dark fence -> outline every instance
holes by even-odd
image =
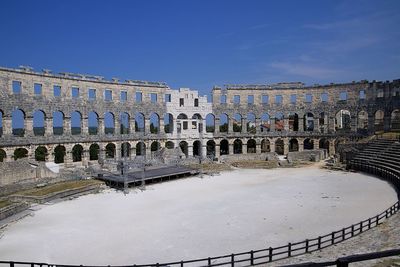
[[[377,226],[400,210],[400,201],[399,201],[381,213],[377,215],[342,229],[318,237],[277,247],[272,247],[227,255],[190,260],[162,263],[135,265],[126,265],[126,266],[146,267],[153,266],[157,267],[166,266],[234,266],[248,266],[264,264],[286,258],[316,251],[333,245],[358,235],[372,228]],[[384,167],[371,165],[365,163],[352,161],[347,167],[374,174],[391,183],[396,189],[400,193],[400,176],[399,172],[389,170]],[[43,263],[23,262],[0,261],[0,265],[5,264],[11,267],[15,267],[18,265],[30,265],[31,267],[40,266],[53,266],[78,267],[83,265],[68,265]],[[293,265],[296,266],[329,266],[337,264],[333,263],[330,265]],[[348,266],[346,265],[337,265],[340,266]]]

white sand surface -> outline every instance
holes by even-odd
[[[280,245],[315,237],[350,225],[377,214],[396,202],[396,193],[388,183],[373,177],[358,173],[335,172],[319,169],[314,166],[304,168],[261,170],[237,170],[212,177],[206,175],[203,179],[196,177],[147,186],[146,192],[134,189],[127,195],[110,189],[102,193],[85,196],[51,205],[44,205],[32,215],[8,226],[0,240],[0,260],[36,261],[65,264],[119,265],[126,264],[138,264],[184,260],[245,251]]]

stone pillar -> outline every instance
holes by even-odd
[[[130,126],[129,132],[130,134],[134,134],[135,132],[135,117],[132,117],[129,123],[129,128]]]
[[[330,156],[335,154],[335,147],[334,140],[329,140],[329,154]]]
[[[319,118],[314,118],[314,130],[312,131],[316,132],[320,132],[319,122]]]
[[[247,133],[247,118],[242,117],[241,124],[242,126],[241,133]]]
[[[289,130],[289,119],[288,118],[284,118],[284,131],[288,132]]]
[[[300,152],[304,151],[304,139],[298,139],[299,149],[298,151]]]
[[[117,142],[119,143],[116,143],[115,154],[115,158],[116,160],[120,160],[122,158],[121,155],[121,143]]]
[[[24,124],[25,132],[24,136],[34,136],[33,125],[33,117],[26,117]]]
[[[145,132],[143,133],[148,134],[150,133],[150,120],[149,118],[145,118],[145,125],[144,129],[145,127]],[[183,124],[182,126],[182,131],[183,129]]]
[[[188,157],[193,157],[193,145],[191,144],[189,145],[188,143]]]
[[[106,152],[105,147],[101,147],[100,145],[99,154],[99,160],[105,160],[106,158]]]
[[[44,123],[44,136],[52,136],[53,134],[53,118],[47,118],[46,116]]]
[[[99,116],[98,120],[98,124],[97,135],[104,135],[105,133],[104,122],[104,118],[100,118]]]
[[[328,132],[331,133],[335,132],[335,117],[331,118],[328,119],[329,123],[328,128]]]
[[[64,118],[63,131],[63,135],[71,135],[71,119],[70,117],[66,117]]]
[[[218,158],[220,157],[220,145],[219,144],[215,144],[215,157]]]
[[[228,133],[233,133],[233,118],[229,118],[228,121]]]
[[[384,131],[387,132],[391,130],[391,115],[390,113],[388,114],[384,114]]]
[[[220,133],[219,129],[220,125],[220,120],[219,118],[215,118],[215,122],[214,126],[215,124],[215,129],[214,134],[218,135]]]
[[[243,143],[242,146],[242,154],[247,154],[247,143]]]
[[[350,121],[351,130],[352,132],[356,132],[357,130],[357,116],[351,116],[351,123]]]
[[[145,151],[146,157],[147,159],[151,159],[152,154],[151,153],[151,145],[148,141],[146,144],[146,148]]]
[[[64,163],[67,163],[68,164],[73,162],[72,152],[69,146],[67,147],[66,145],[66,153],[64,159]]]
[[[114,126],[114,135],[120,135],[121,133],[121,127],[120,118],[119,115],[116,119],[115,117]]]
[[[50,148],[49,150],[48,148],[48,155],[46,157],[46,161],[54,162],[55,160],[55,156],[53,152],[54,150],[54,148]]]
[[[201,150],[201,156],[202,158],[206,158],[207,156],[207,146],[206,145],[202,145]]]
[[[275,131],[275,118],[270,118],[270,131],[273,132]]]
[[[81,128],[81,135],[87,135],[89,134],[88,123],[88,117],[86,116],[87,117],[82,117]]]
[[[84,149],[82,153],[82,165],[88,166],[87,165],[87,164],[90,159],[90,155],[89,150],[84,148]]]
[[[233,155],[234,154],[234,150],[233,152],[234,148],[234,145],[230,143],[229,144],[229,155]]]
[[[284,145],[284,155],[287,155],[289,152],[289,142],[287,138],[285,138],[283,139]]]
[[[256,141],[256,154],[261,154],[261,143],[257,143]]]
[[[255,118],[255,122],[256,134],[260,134],[261,132],[261,128],[260,126],[261,122],[261,118]]]
[[[270,152],[275,152],[275,140],[270,140]]]
[[[6,135],[12,135],[12,122],[11,117],[4,117],[3,124],[3,134]]]
[[[159,134],[164,134],[165,133],[164,126],[164,121],[165,120],[161,119],[159,121]]]
[[[299,115],[298,122],[298,131],[300,132],[304,132],[304,117],[300,117]]]

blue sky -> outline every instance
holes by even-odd
[[[28,65],[38,70],[45,68],[58,72],[64,71],[100,75],[110,78],[135,79],[167,82],[172,88],[187,87],[199,90],[203,94],[209,93],[214,85],[238,83],[270,83],[286,81],[302,81],[308,84],[338,82],[366,79],[389,80],[400,78],[400,1],[193,1],[20,1],[16,0],[0,2],[0,66],[12,67]]]

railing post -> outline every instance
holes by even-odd
[[[208,257],[208,264],[210,267],[211,263],[211,259],[212,258]]]
[[[10,267],[14,267],[14,262],[12,260],[10,263]]]
[[[231,254],[231,266],[234,267],[234,254]]]
[[[335,232],[332,232],[331,235],[331,244],[334,244],[335,242]]]
[[[343,228],[342,231],[342,240],[345,240],[345,228]]]
[[[254,265],[254,252],[252,249],[250,252],[250,265]]]
[[[183,267],[184,263],[183,264],[183,259],[180,263],[180,266]],[[210,265],[210,264],[209,263],[209,265]]]
[[[338,259],[336,262],[336,266],[339,267],[348,267],[349,265],[349,264],[346,260]]]
[[[272,247],[269,247],[269,262],[273,261],[272,260],[273,247],[272,249]]]
[[[309,241],[310,240],[306,239],[305,252],[306,253],[310,252],[309,251]]]
[[[371,229],[371,218],[369,218],[368,221],[368,229]]]
[[[360,233],[364,232],[363,231],[363,223],[361,220],[360,225]]]
[[[318,249],[321,249],[321,236],[319,236],[318,239]]]
[[[354,237],[354,224],[352,224],[351,227],[351,237]]]
[[[288,257],[291,257],[291,243],[288,243]]]
[[[377,215],[376,218],[376,225],[380,224],[379,223],[379,215]]]

